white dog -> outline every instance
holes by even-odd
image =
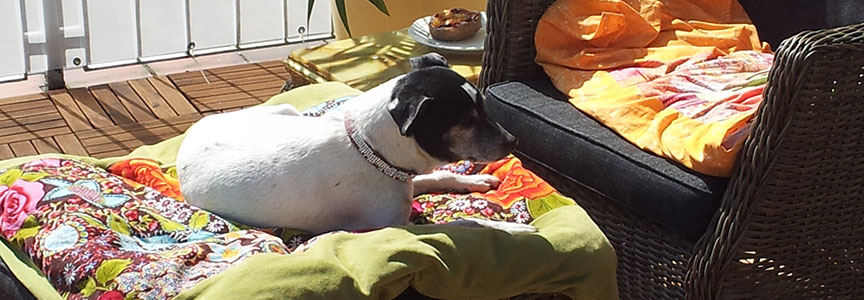
[[[241,223],[256,226],[300,229],[315,234],[336,230],[359,230],[407,224],[413,195],[444,190],[485,191],[498,185],[498,178],[488,175],[458,175],[447,172],[429,173],[437,166],[460,160],[491,161],[502,158],[515,148],[516,139],[484,115],[482,96],[475,87],[449,68],[441,55],[433,54],[411,60],[415,70],[404,76],[393,79],[345,103],[340,114],[322,117],[303,117],[290,105],[259,107],[205,117],[190,128],[179,150],[177,162],[182,194],[189,203]],[[478,220],[469,220],[474,224],[517,232],[534,231],[533,226]]]

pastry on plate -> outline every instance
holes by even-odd
[[[429,31],[431,36],[435,39],[445,41],[457,41],[466,39],[474,35],[482,27],[481,17],[480,13],[461,8],[453,8],[434,14],[429,23]]]

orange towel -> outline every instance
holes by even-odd
[[[773,57],[767,44],[761,43],[754,27],[741,6],[735,0],[559,0],[550,7],[539,22],[535,36],[538,63],[543,67],[556,87],[568,95],[574,105],[643,149],[674,160],[696,171],[715,176],[729,176],[753,115],[761,100],[761,92]]]

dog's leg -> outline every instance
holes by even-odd
[[[236,114],[255,114],[259,115],[263,114],[278,115],[299,116],[301,114],[296,108],[289,104],[278,104],[280,105],[264,106],[259,106],[251,107],[229,113]]]
[[[459,219],[446,223],[437,226],[453,226],[476,227],[488,228],[500,230],[513,234],[533,233],[537,231],[536,227],[526,224],[490,220],[475,218],[466,218],[462,219]]]
[[[501,180],[494,176],[486,174],[465,175],[457,174],[447,171],[434,171],[436,172],[416,176],[413,181],[414,185],[414,194],[417,195],[435,192],[485,192],[491,189],[497,188]],[[532,233],[537,231],[536,227],[529,225],[509,222],[497,221],[475,218],[464,218],[440,225],[449,226],[481,227],[501,230],[512,234],[525,233]]]
[[[500,184],[500,180],[495,176],[484,174],[467,175],[457,174],[447,171],[436,171],[429,174],[416,175],[413,180],[415,196],[425,194],[436,192],[458,192],[462,193],[471,192],[484,192],[496,188]]]

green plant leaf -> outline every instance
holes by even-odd
[[[112,259],[104,261],[97,269],[96,272],[96,279],[101,285],[105,285],[107,282],[112,280],[118,276],[130,263],[131,265],[131,260],[125,259]]]
[[[101,220],[95,218],[87,214],[79,213],[72,213],[72,215],[82,218],[86,222],[90,225],[94,227],[102,229],[105,229],[110,228],[109,227],[102,223]]]
[[[23,171],[19,169],[11,169],[1,174],[0,175],[0,185],[5,185],[9,186],[13,185],[16,180],[20,178],[23,173]]]
[[[113,230],[119,233],[127,236],[131,235],[131,231],[129,225],[124,221],[125,219],[114,213],[111,213],[108,219],[109,227]]]
[[[80,291],[80,294],[85,297],[88,297],[92,295],[96,290],[96,283],[91,276],[86,282],[84,286]]]
[[[30,182],[34,182],[50,175],[47,172],[41,171],[34,173],[26,173],[21,176],[20,179]]]
[[[351,37],[352,35],[349,27],[346,10],[345,8],[345,4],[344,0],[334,0],[339,15],[348,36]]]
[[[34,215],[29,215],[24,221],[22,225],[16,233],[12,238],[12,242],[19,241],[23,241],[27,238],[35,236],[41,228],[41,227]]]
[[[138,299],[137,295],[138,293],[137,291],[133,291],[129,293],[124,297],[124,300],[131,300]]]
[[[199,230],[203,228],[209,222],[210,218],[210,216],[208,212],[199,210],[198,212],[194,213],[191,217],[189,222],[189,226],[193,229]]]
[[[379,11],[388,16],[390,16],[389,12],[383,0],[367,0],[371,3],[376,7]]]
[[[151,214],[159,223],[161,225],[162,229],[169,232],[173,231],[177,231],[186,230],[187,228],[186,226],[157,214]]]
[[[557,193],[553,193],[541,198],[534,199],[530,199],[526,200],[527,207],[529,212],[534,219],[556,208],[575,204],[575,201],[567,197],[561,195]]]

